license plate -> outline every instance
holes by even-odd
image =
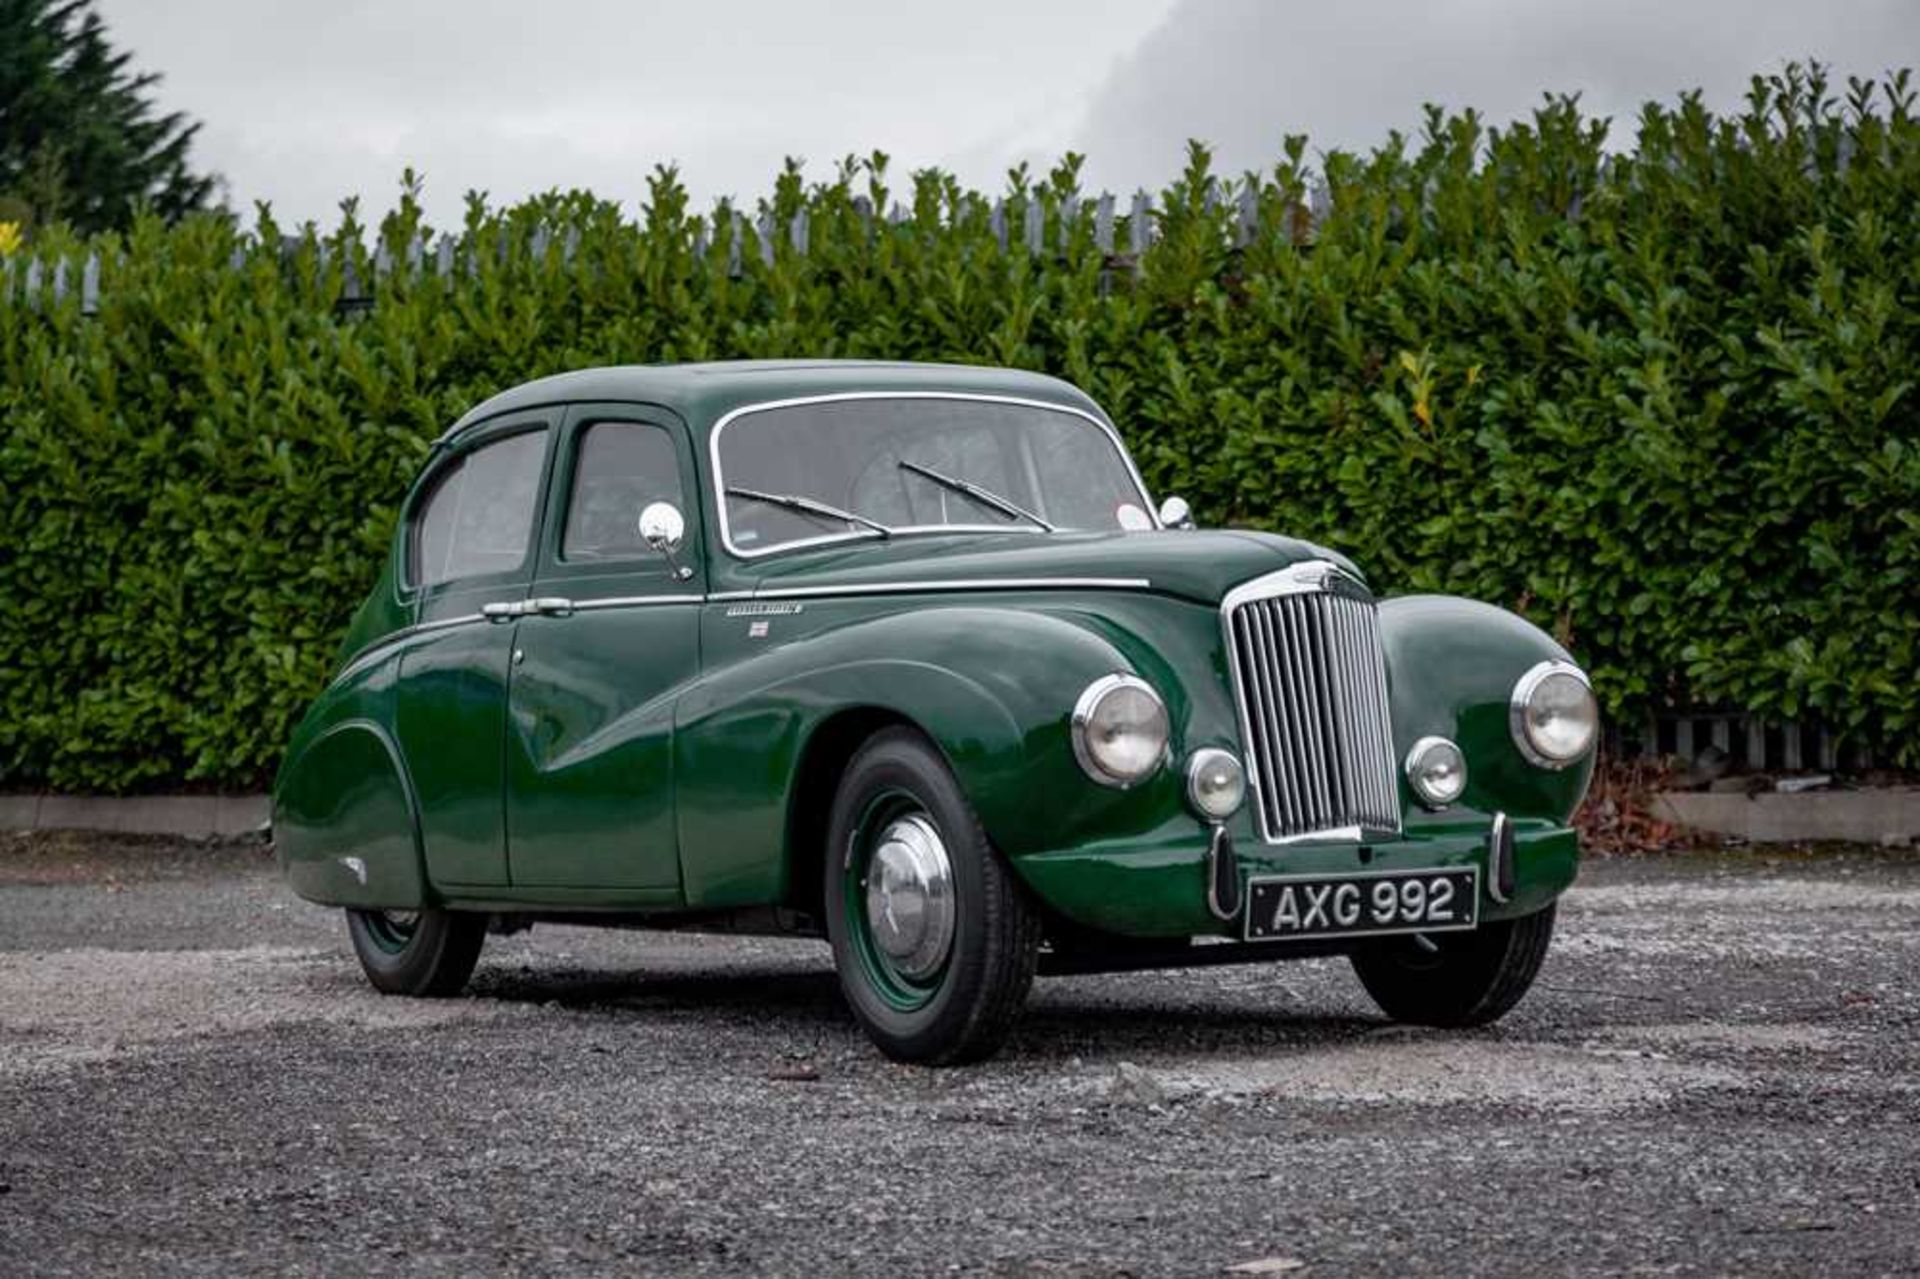
[[[1477,926],[1479,867],[1407,872],[1364,872],[1353,875],[1258,877],[1249,880],[1245,930],[1246,940],[1278,940],[1467,930]]]

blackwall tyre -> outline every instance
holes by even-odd
[[[1384,1013],[1395,1021],[1437,1027],[1468,1027],[1491,1023],[1512,1009],[1531,987],[1546,957],[1553,931],[1556,907],[1550,905],[1542,911],[1516,919],[1488,923],[1471,932],[1436,934],[1424,940],[1408,937],[1379,942],[1352,954],[1351,963],[1362,984]]]
[[[354,950],[370,983],[382,992],[423,997],[448,997],[459,993],[469,981],[486,938],[486,915],[433,909],[406,912],[349,910],[346,917]]]
[[[859,750],[841,778],[830,817],[823,884],[828,930],[842,992],[857,1019],[882,1052],[896,1060],[932,1065],[960,1064],[989,1057],[1002,1044],[1028,992],[1037,965],[1041,921],[1023,886],[990,842],[941,754],[921,734],[905,728],[880,731]]]

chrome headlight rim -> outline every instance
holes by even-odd
[[[1420,738],[1413,743],[1403,760],[1403,773],[1414,796],[1422,806],[1435,811],[1442,810],[1459,801],[1465,792],[1469,777],[1468,763],[1464,752],[1454,740],[1440,735],[1428,735]],[[1449,795],[1433,794],[1423,782],[1424,774],[1423,764],[1429,755],[1436,750],[1451,751],[1457,762],[1458,785]]]
[[[1573,766],[1593,753],[1598,737],[1598,712],[1595,708],[1593,733],[1581,749],[1565,757],[1558,757],[1541,750],[1533,740],[1530,732],[1527,713],[1533,696],[1548,678],[1564,674],[1578,681],[1586,691],[1590,702],[1593,698],[1591,683],[1585,672],[1571,662],[1561,659],[1550,659],[1538,663],[1526,671],[1515,684],[1510,700],[1509,715],[1510,736],[1523,757],[1537,768],[1558,771]]]
[[[1073,753],[1083,772],[1096,783],[1116,789],[1128,790],[1144,782],[1163,769],[1170,755],[1170,721],[1164,700],[1153,686],[1137,676],[1116,672],[1099,678],[1090,683],[1077,699],[1071,716],[1070,737]],[[1122,689],[1130,689],[1144,694],[1157,705],[1162,722],[1162,735],[1160,747],[1150,764],[1134,776],[1113,771],[1099,761],[1090,742],[1089,728],[1100,704],[1106,697]]]
[[[1196,749],[1188,756],[1185,772],[1186,796],[1193,811],[1209,823],[1222,823],[1234,816],[1245,805],[1248,786],[1245,766],[1236,754],[1224,748],[1211,746]],[[1223,763],[1231,768],[1237,779],[1238,790],[1231,805],[1217,811],[1203,800],[1202,782],[1209,769]]]

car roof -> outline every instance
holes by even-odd
[[[1032,399],[1085,411],[1105,420],[1097,405],[1078,389],[1060,379],[1023,370],[958,364],[856,360],[741,360],[697,363],[595,367],[538,379],[497,394],[470,410],[438,439],[443,446],[477,423],[513,412],[568,403],[615,402],[655,404],[674,410],[699,434],[736,407],[771,401],[862,392],[942,392]]]

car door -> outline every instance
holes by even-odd
[[[417,485],[404,513],[408,530],[404,589],[414,596],[416,632],[401,657],[396,709],[397,733],[418,799],[425,855],[431,882],[444,891],[465,886],[504,886],[508,880],[502,804],[502,742],[513,617],[530,581],[554,414],[519,415],[467,431]]]
[[[571,408],[562,427],[539,562],[512,653],[506,757],[508,849],[515,887],[619,889],[667,902],[679,900],[680,879],[671,764],[673,700],[698,671],[698,625],[704,589],[691,454],[684,426],[670,413],[627,405],[582,405]],[[642,512],[669,505],[685,531],[672,556],[650,546],[640,533]]]

